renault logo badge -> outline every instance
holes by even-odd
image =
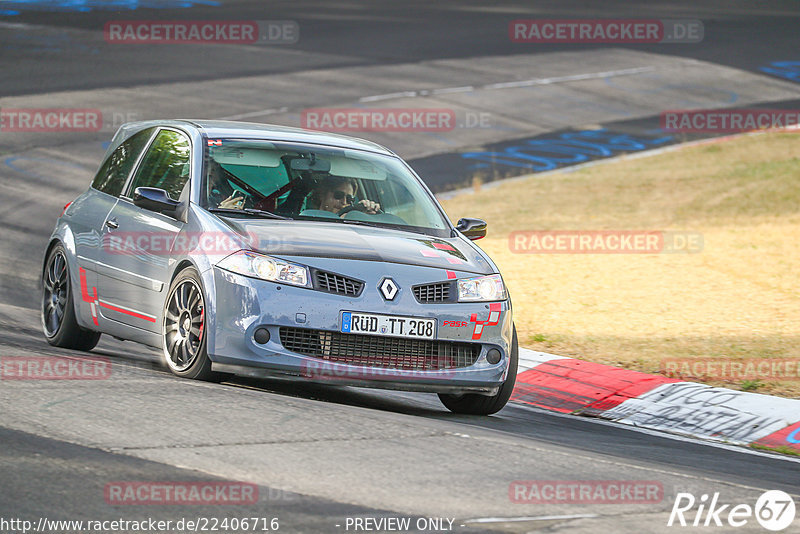
[[[385,278],[380,282],[379,288],[384,298],[389,301],[393,300],[398,293],[399,289],[395,282],[390,278]]]

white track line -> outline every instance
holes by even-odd
[[[775,460],[800,464],[800,457],[765,451],[751,448],[745,445],[734,445],[723,442],[710,440],[706,438],[701,438],[686,434],[673,433],[666,430],[657,430],[646,427],[625,424],[610,420],[594,417],[578,416],[554,411],[524,403],[514,401],[510,401],[515,407],[555,417],[572,420],[578,417],[586,423],[608,426],[661,438],[728,450],[728,451],[769,458]],[[749,489],[760,490],[767,489],[733,483],[737,486]],[[660,472],[688,477],[694,475],[684,475],[671,471],[654,470]],[[710,478],[703,478],[707,480],[729,483],[724,481]]]
[[[371,102],[399,98],[410,98],[441,94],[469,92],[479,90],[491,90],[526,87],[604,78],[639,74],[656,71],[655,67],[649,66],[590,73],[586,73],[564,76],[494,83],[480,86],[465,86],[427,90],[396,92],[359,98],[359,102]]]
[[[361,97],[357,101],[363,103],[380,101],[393,99],[422,97],[449,94],[466,93],[478,90],[494,90],[555,84],[577,81],[640,74],[655,71],[655,67],[650,66],[571,75],[563,76],[494,83],[477,86],[472,85],[413,91],[403,91],[371,96]],[[280,107],[248,112],[219,118],[218,120],[238,120],[280,113],[285,113],[289,111],[289,107]]]
[[[511,522],[534,521],[559,520],[587,518],[595,518],[600,516],[597,514],[574,514],[572,515],[561,515],[539,516],[518,517],[510,518],[496,518],[492,517],[464,520],[463,523],[490,523]]]
[[[266,109],[258,111],[248,112],[230,116],[224,117],[219,118],[218,120],[237,120],[259,116],[272,114],[277,113],[283,113],[288,111],[288,107],[283,107],[277,108]]]

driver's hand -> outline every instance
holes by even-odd
[[[242,209],[244,206],[244,197],[237,197],[235,192],[229,197],[221,202],[218,207],[228,209]]]
[[[359,210],[369,214],[377,214],[380,209],[380,204],[376,202],[364,199],[358,202]]]

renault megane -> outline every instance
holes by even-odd
[[[509,399],[516,378],[517,344],[509,296],[495,263],[472,242],[486,235],[486,224],[478,219],[462,219],[454,226],[420,178],[394,153],[374,143],[343,136],[276,126],[230,122],[177,120],[128,123],[118,130],[90,187],[64,208],[47,247],[42,272],[42,327],[50,345],[91,351],[102,333],[160,348],[170,372],[184,378],[211,379],[230,374],[260,377],[288,377],[328,383],[437,393],[445,406],[456,413],[489,414],[499,411]]]

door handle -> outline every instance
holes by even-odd
[[[117,219],[110,219],[106,220],[105,225],[109,228],[114,229],[118,229],[119,225],[116,220]]]

